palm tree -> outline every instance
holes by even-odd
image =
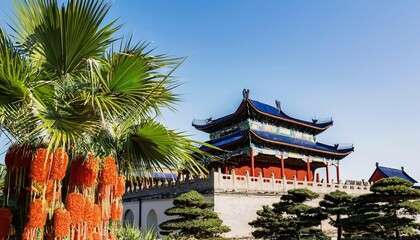
[[[179,100],[179,96],[172,91],[179,85],[172,77],[172,72],[185,60],[154,53],[145,42],[133,43],[131,38],[117,38],[113,36],[121,26],[114,21],[108,24],[103,22],[111,6],[103,1],[83,0],[70,0],[61,6],[54,0],[26,0],[13,3],[14,10],[9,24],[14,31],[13,35],[8,33],[4,29],[0,29],[0,127],[8,133],[18,143],[28,142],[35,146],[44,143],[51,149],[63,147],[74,156],[92,151],[101,156],[112,155],[117,157],[120,171],[131,176],[141,172],[162,167],[173,169],[183,168],[195,173],[199,173],[203,170],[190,153],[197,150],[183,132],[178,132],[168,129],[156,121],[162,107],[173,109],[173,104]]]

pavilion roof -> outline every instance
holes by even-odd
[[[286,136],[275,133],[257,130],[244,130],[229,135],[224,137],[213,140],[206,142],[217,147],[224,149],[230,145],[237,144],[241,144],[244,142],[250,142],[246,140],[249,140],[261,142],[268,144],[272,144],[278,148],[292,148],[308,152],[315,156],[319,156],[324,157],[330,159],[334,159],[338,160],[343,158],[351,153],[354,149],[353,147],[341,148],[337,145],[332,146],[317,142],[310,141]],[[204,146],[200,149],[205,151],[212,150],[209,148]]]
[[[370,178],[369,181],[370,182],[376,171],[379,171],[385,178],[394,177],[402,178],[414,184],[415,183],[417,183],[417,181],[411,177],[405,172],[403,168],[399,169],[392,168],[380,166],[378,164],[374,172]]]
[[[266,117],[277,123],[277,125],[284,125],[288,126],[292,128],[300,129],[302,132],[306,132],[314,134],[318,134],[322,132],[332,125],[333,123],[332,119],[323,122],[319,122],[315,120],[311,121],[306,121],[291,117],[282,111],[280,107],[276,107],[254,100],[248,98],[244,98],[239,106],[236,111],[232,114],[227,115],[223,117],[213,120],[211,118],[206,120],[194,120],[192,124],[196,129],[203,131],[208,133],[217,131],[226,126],[230,124],[235,123],[234,119],[244,117],[244,116],[249,117],[251,111],[256,114],[258,114]]]

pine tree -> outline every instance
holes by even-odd
[[[262,210],[257,211],[257,219],[249,223],[252,226],[257,229],[251,233],[255,238],[274,239],[308,239],[330,239],[321,231],[315,227],[321,225],[321,220],[325,219],[325,215],[322,214],[319,207],[310,207],[303,202],[317,198],[319,195],[307,189],[294,189],[288,191],[288,194],[282,196],[280,203],[275,203],[270,207],[265,205]]]
[[[215,237],[222,233],[230,231],[229,227],[222,225],[222,220],[217,216],[219,215],[210,208],[214,206],[214,202],[206,201],[203,196],[196,191],[190,191],[190,192],[183,194],[173,200],[174,207],[170,208],[165,211],[165,214],[169,216],[179,216],[179,218],[166,221],[160,224],[159,227],[163,230],[162,234],[173,233],[174,236],[178,238],[190,237],[194,237],[198,239],[210,238]]]
[[[352,239],[419,239],[420,236],[419,231],[420,225],[415,220],[415,215],[420,212],[420,190],[412,188],[412,183],[403,179],[394,177],[392,178],[385,178],[378,181],[370,187],[372,193],[359,196],[355,201],[349,213],[350,216],[346,219],[342,219],[343,228],[346,232],[347,236]]]
[[[321,205],[323,211],[330,216],[330,221],[331,225],[337,228],[337,240],[342,240],[342,215],[347,215],[349,207],[353,198],[355,198],[342,191],[336,190],[336,191],[329,193],[325,195],[323,200],[320,203],[320,207]]]

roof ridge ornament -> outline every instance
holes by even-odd
[[[243,97],[244,99],[248,99],[249,97],[249,91],[250,93],[249,89],[243,89],[243,93],[242,91]]]
[[[281,109],[281,102],[279,100],[275,100],[275,102],[276,106],[280,113]]]

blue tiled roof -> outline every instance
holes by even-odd
[[[349,153],[353,151],[353,148],[343,149],[338,149],[334,146],[330,146],[325,144],[294,138],[289,137],[274,133],[256,130],[251,130],[250,132],[255,136],[258,137],[264,141],[268,141],[273,142],[280,145],[285,145],[323,153],[344,156],[348,155]],[[250,131],[240,131],[231,135],[210,141],[208,143],[218,147],[221,147],[227,144],[232,143],[244,137]],[[201,150],[208,150],[208,147],[202,147]]]
[[[402,178],[409,181],[413,183],[417,183],[417,181],[412,178],[406,173],[401,169],[397,169],[385,167],[379,166],[376,168],[386,177],[397,177]]]
[[[253,100],[250,99],[251,104],[258,110],[263,112],[283,119],[292,121],[307,125],[318,128],[326,128],[331,125],[332,125],[332,120],[324,123],[315,123],[297,119],[289,116],[282,111],[277,108],[270,105]]]
[[[257,130],[252,130],[253,132],[262,138],[269,140],[295,145],[316,150],[325,151],[333,153],[343,153],[347,154],[354,150],[352,148],[346,149],[342,149],[338,150],[335,146],[332,146],[316,142],[309,141],[301,139],[289,137],[274,133]]]
[[[212,145],[217,147],[221,147],[230,143],[232,143],[242,138],[248,131],[244,130],[245,131],[239,131],[224,137],[223,137],[210,141],[206,142]],[[199,149],[205,151],[210,149],[209,147],[203,146]]]
[[[144,177],[152,177],[154,179],[177,179],[177,175],[173,173],[163,172],[155,172],[151,173],[147,172],[148,173],[141,173],[141,176]]]
[[[226,121],[230,119],[241,112],[245,109],[245,104],[243,104],[247,101],[244,99],[240,104],[236,111],[233,113],[213,120],[213,119],[200,120],[194,119],[192,123],[193,126],[198,129],[206,128],[210,126],[214,125],[218,123]]]
[[[177,176],[176,175],[172,173],[162,172],[154,172],[153,174],[153,178],[158,179],[177,179]]]
[[[246,109],[244,106],[248,102],[252,108],[259,112],[270,116],[280,120],[288,122],[292,124],[297,124],[318,131],[322,131],[326,129],[333,124],[332,119],[322,123],[318,123],[301,120],[291,117],[286,114],[282,111],[275,107],[254,100],[248,99],[244,99],[239,106],[235,112],[235,113],[227,115],[223,117],[213,120],[194,120],[192,125],[198,129],[203,130],[222,122],[228,121]]]

